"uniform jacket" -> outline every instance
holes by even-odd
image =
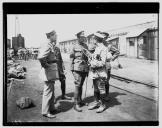
[[[92,54],[93,58],[91,62],[90,61],[91,67],[91,69],[89,75],[91,79],[102,78],[107,78],[106,71],[106,50],[107,50],[105,46],[97,46],[94,53]]]
[[[109,46],[108,44],[106,55],[106,69],[109,70],[111,69],[111,65],[110,62],[115,60],[119,55],[120,54],[119,50],[110,44]]]
[[[38,56],[38,58],[43,68],[40,74],[41,74],[42,79],[45,81],[47,81],[51,79],[55,80],[59,79],[59,67],[57,63],[59,58],[60,58],[61,54],[59,48],[50,43],[48,43],[46,44],[42,47]],[[61,56],[61,61],[59,62],[62,62],[62,58]],[[45,76],[43,75],[44,73],[45,75]]]
[[[78,44],[75,44],[70,55],[71,63],[71,70],[73,71],[88,72],[89,68],[87,61],[88,63],[88,57],[84,54],[83,50],[85,50],[82,48],[88,49],[88,46],[86,44],[82,44],[76,43]]]

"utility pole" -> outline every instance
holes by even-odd
[[[15,37],[19,36],[17,35],[20,34],[20,28],[18,16],[15,16]]]

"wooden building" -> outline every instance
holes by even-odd
[[[121,54],[125,54],[128,57],[140,58],[152,60],[158,60],[159,47],[158,42],[158,31],[157,21],[150,21],[152,22],[148,22],[140,24],[129,26],[117,29],[110,30],[106,31],[110,36],[107,40],[107,42],[118,48]],[[77,39],[73,39],[73,40],[64,41],[59,43],[61,51],[69,53],[72,50],[73,46],[77,41]],[[92,43],[94,43],[94,35],[92,34],[88,36],[87,37],[88,41],[87,43],[88,45]]]

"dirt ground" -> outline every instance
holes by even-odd
[[[43,88],[43,81],[41,81],[39,77],[40,68],[40,63],[36,60],[30,60],[26,62],[22,61],[22,65],[26,66],[28,70],[27,78],[24,80],[24,84],[21,82],[15,82],[10,93],[7,98],[7,121],[10,122],[80,122],[85,121],[83,122],[96,121],[158,121],[158,103],[130,93],[110,86],[110,101],[106,103],[107,109],[103,113],[97,114],[95,111],[97,110],[88,110],[86,105],[83,108],[83,112],[79,113],[73,110],[73,100],[69,101],[64,100],[60,100],[59,97],[61,94],[60,82],[58,80],[55,85],[55,94],[57,99],[56,107],[62,111],[56,114],[57,117],[53,119],[46,118],[41,115],[42,94]],[[68,96],[73,97],[74,86],[72,74],[69,69],[70,67],[69,62],[65,61],[65,64],[67,72],[66,77],[67,77],[66,82],[67,85],[66,92]],[[28,96],[34,101],[34,106],[28,109],[20,110],[16,105],[15,101],[19,98],[24,96]],[[85,82],[84,84],[83,95],[84,101],[89,103],[93,102],[93,94],[92,81],[88,78],[88,83],[86,97],[85,99]]]

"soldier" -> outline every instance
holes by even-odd
[[[55,46],[56,54],[56,58],[58,67],[59,75],[59,79],[61,83],[61,88],[62,94],[61,99],[66,100],[71,100],[72,98],[67,96],[66,94],[65,96],[66,86],[66,77],[64,73],[65,68],[61,54],[61,52],[58,46]]]
[[[105,103],[103,99],[103,95],[105,92],[105,83],[107,78],[106,69],[106,47],[104,45],[103,40],[104,36],[98,33],[95,33],[95,39],[97,47],[95,49],[94,53],[92,55],[92,60],[90,62],[90,70],[89,75],[92,80],[93,80],[94,92],[94,96],[95,100],[93,104],[89,105],[88,108],[90,110],[94,110],[92,109],[98,108],[96,112],[99,113],[103,112],[106,108],[106,107]]]
[[[105,100],[107,100],[108,102],[109,98],[109,86],[110,86],[109,82],[111,74],[111,66],[110,62],[113,61],[118,58],[119,54],[120,54],[119,50],[115,48],[115,47],[110,44],[108,44],[107,51],[106,64],[107,78],[107,84],[105,84],[106,91],[106,95]]]
[[[55,98],[54,91],[54,87],[55,81],[59,79],[59,75],[57,62],[57,58],[56,56],[57,50],[55,50],[55,48],[58,49],[54,46],[56,45],[57,36],[55,31],[53,31],[49,33],[46,33],[47,37],[48,38],[50,42],[46,44],[45,45],[41,50],[40,54],[39,54],[38,58],[41,64],[41,65],[44,69],[45,78],[44,79],[45,82],[44,87],[42,101],[42,115],[50,118],[54,118],[56,117],[52,112],[56,111],[54,104]]]
[[[71,70],[73,74],[75,81],[74,80],[75,85],[74,98],[74,110],[76,110],[78,112],[82,112],[81,106],[85,105],[85,104],[82,100],[82,87],[86,77],[88,74],[89,67],[88,64],[88,57],[84,54],[83,50],[88,48],[87,44],[85,43],[86,41],[86,37],[84,35],[84,31],[82,31],[76,34],[76,35],[78,39],[78,43],[74,45],[72,52],[70,55],[71,61]]]
[[[110,62],[113,61],[118,58],[118,57],[120,53],[118,49],[116,48],[111,44],[106,41],[108,39],[109,35],[109,34],[105,32],[99,32],[101,31],[97,32],[101,34],[104,36],[104,42],[107,47],[106,63],[106,67],[107,77],[107,81],[105,85],[106,92],[105,99],[107,102],[109,99],[109,86],[110,86],[109,82],[111,74],[111,66]]]

